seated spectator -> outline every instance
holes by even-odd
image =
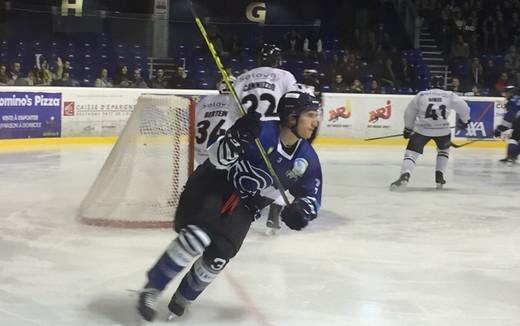
[[[382,89],[379,84],[378,80],[374,79],[373,79],[370,84],[370,88],[368,91],[368,93],[375,94],[380,94],[384,93]]]
[[[178,89],[193,89],[193,85],[191,81],[188,77],[188,73],[187,72],[183,66],[178,66],[177,69],[176,74],[174,74],[170,80],[169,87],[169,88]]]
[[[57,79],[53,81],[51,85],[54,86],[71,87],[76,86],[78,85],[75,85],[73,80],[70,77],[70,73],[67,71],[63,71],[61,79]]]
[[[233,34],[230,40],[229,39],[229,44],[227,47],[229,52],[233,55],[237,55],[241,53],[243,48],[241,39],[239,37],[237,34]]]
[[[165,78],[163,69],[158,69],[157,72],[156,76],[151,80],[151,88],[163,89],[167,88],[168,84],[168,82]]]
[[[406,57],[402,57],[399,65],[395,71],[395,75],[396,81],[400,86],[407,86],[407,87],[411,86],[412,82],[411,67],[407,58]]]
[[[4,64],[0,64],[0,86],[4,86],[7,85],[9,79],[7,73],[7,68]]]
[[[51,84],[53,80],[53,76],[48,62],[45,58],[41,58],[41,63],[37,62],[37,65],[39,69],[39,80],[40,84],[38,85],[46,86],[51,85]]]
[[[500,73],[500,72],[499,68],[495,65],[493,59],[488,59],[483,69],[483,73],[482,80],[481,84],[488,88],[494,88],[495,83]]]
[[[463,95],[463,94],[465,91],[463,87],[459,78],[454,76],[452,79],[451,86],[447,89],[457,94],[458,95]]]
[[[393,63],[392,58],[389,57],[384,60],[384,66],[380,73],[379,79],[381,80],[381,84],[387,86],[395,86],[396,84],[396,76],[393,67]]]
[[[497,96],[504,96],[503,94],[505,90],[506,86],[508,86],[509,82],[508,75],[506,72],[502,72],[497,80],[496,79],[494,90],[492,95]]]
[[[454,43],[452,44],[450,54],[451,59],[454,64],[465,64],[467,61],[470,55],[469,46],[465,41],[462,34],[458,34],[456,39]]]
[[[128,75],[128,69],[126,65],[122,65],[117,68],[117,69],[113,79],[113,86],[116,87],[130,87],[131,83],[130,79]]]
[[[465,96],[481,96],[481,93],[479,88],[478,85],[473,85],[471,91],[463,94]]]
[[[337,63],[336,75],[341,74],[344,80],[347,85],[353,82],[354,80],[359,78],[359,69],[360,71],[359,65],[356,59],[355,54],[348,52],[342,56],[342,61]]]
[[[347,86],[343,80],[343,76],[341,74],[337,74],[334,81],[331,85],[331,92],[340,93],[346,93],[348,89]]]
[[[17,78],[21,77],[21,65],[19,62],[15,61],[14,61],[11,66],[11,68],[7,75],[10,81],[10,82],[7,83],[13,85]]]
[[[111,82],[108,79],[108,71],[106,68],[102,68],[100,71],[99,77],[95,80],[95,87],[111,87],[113,86]]]
[[[55,64],[51,71],[53,80],[59,80],[63,78],[64,65],[63,61],[61,57],[57,57],[56,60]]]
[[[36,74],[38,74],[39,70],[36,68],[35,68],[28,73],[26,77],[21,77],[21,75],[18,76],[14,81],[14,86],[34,86],[35,84]]]
[[[349,90],[350,93],[364,93],[364,87],[360,80],[359,79],[355,79],[352,83]]]
[[[302,36],[295,30],[290,30],[290,31],[286,33],[283,37],[284,41],[284,45],[283,48],[289,55],[293,55],[297,53],[297,49],[300,48],[300,43],[302,39]]]
[[[146,82],[144,80],[141,73],[141,69],[139,68],[135,68],[133,74],[133,78],[131,82],[131,87],[136,88],[148,88],[148,86]]]

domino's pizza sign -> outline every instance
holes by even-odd
[[[61,113],[62,97],[61,93],[41,92],[0,92],[0,138],[8,139],[11,138],[30,138],[53,137],[60,137],[61,131]]]
[[[468,104],[471,110],[470,115],[470,122],[466,130],[461,130],[456,128],[455,132],[455,136],[459,137],[474,138],[493,138],[494,123],[495,109],[495,101],[467,101]]]

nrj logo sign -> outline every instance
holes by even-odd
[[[338,108],[330,110],[329,113],[329,122],[335,122],[339,120],[340,118],[347,119],[351,116],[351,112],[350,107],[347,107],[343,106]]]
[[[391,116],[391,101],[387,100],[385,105],[383,107],[373,110],[369,112],[369,122],[372,123],[376,123],[380,118],[385,119],[385,120],[390,118]]]

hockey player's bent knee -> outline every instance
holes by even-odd
[[[180,265],[186,265],[194,258],[202,254],[206,248],[211,244],[211,240],[208,234],[200,228],[194,225],[189,225],[185,228],[181,229],[178,236],[170,245],[167,249],[167,252],[173,261],[176,261]]]

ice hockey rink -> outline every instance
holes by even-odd
[[[239,254],[191,308],[187,315],[170,323],[165,322],[168,301],[180,278],[173,282],[161,298],[158,319],[153,325],[299,326],[303,325],[404,326],[505,326],[520,325],[520,166],[502,166],[496,161],[504,156],[504,148],[452,148],[445,190],[434,190],[434,148],[428,147],[419,162],[406,192],[389,192],[388,185],[398,177],[404,146],[318,145],[324,175],[324,189],[321,215],[303,231],[297,232],[284,228],[275,238],[263,235],[265,219],[255,222]],[[15,326],[50,325],[54,326],[121,325],[137,325],[135,310],[136,291],[143,285],[146,272],[175,235],[171,230],[131,230],[87,226],[77,220],[76,211],[111,148],[110,144],[14,148],[0,148],[0,325]]]

